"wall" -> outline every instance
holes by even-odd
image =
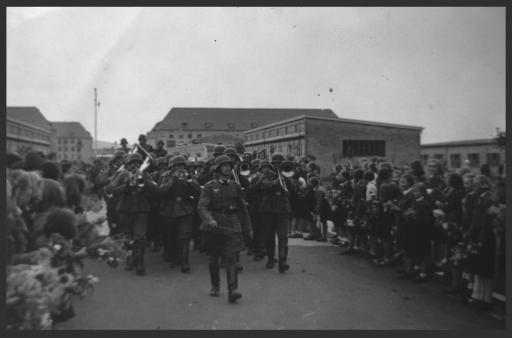
[[[506,157],[505,149],[501,149],[497,146],[492,144],[485,144],[481,145],[466,145],[442,147],[421,147],[421,155],[428,155],[429,159],[434,158],[434,155],[441,154],[443,155],[446,166],[448,170],[454,170],[458,168],[453,167],[450,158],[451,154],[461,154],[461,166],[464,167],[465,165],[464,161],[468,159],[467,155],[471,153],[478,153],[480,158],[480,162],[478,166],[470,167],[474,172],[479,172],[480,166],[487,162],[487,153],[500,153],[500,163],[505,163]],[[496,170],[498,167],[490,168]]]
[[[209,137],[221,135],[230,136],[237,136],[242,138],[244,134],[242,131],[236,130],[232,131],[228,130],[223,131],[219,130],[186,130],[164,131],[160,130],[158,131],[150,131],[147,135],[148,140],[148,144],[155,146],[158,140],[164,140],[166,149],[170,150],[170,147],[167,147],[167,141],[172,140],[176,141],[176,145],[177,147],[181,141],[185,145],[194,144],[191,142],[195,139],[199,139],[199,134],[201,138]],[[188,134],[192,134],[192,138],[188,138]],[[172,138],[168,137],[172,134],[174,137]],[[183,136],[183,138],[179,138],[179,134]]]
[[[25,153],[29,150],[42,151],[47,154],[52,151],[52,136],[50,132],[24,123],[20,123],[6,119],[6,149],[9,151],[13,151],[19,153]]]
[[[343,140],[382,140],[386,141],[386,160],[398,166],[403,165],[420,158],[420,130],[368,125],[352,123],[329,121],[313,119],[306,119],[306,154],[315,156],[317,160],[315,162],[321,167],[321,175],[325,176],[331,173],[333,165],[337,162],[349,160],[343,157]]]

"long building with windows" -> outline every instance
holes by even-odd
[[[55,133],[57,156],[57,160],[63,160],[92,161],[95,155],[93,148],[93,139],[90,133],[85,129],[81,123],[77,122],[51,122],[55,129]]]
[[[219,138],[231,139],[230,143],[235,143],[236,139],[243,141],[245,131],[256,128],[260,126],[301,115],[334,118],[338,116],[330,109],[289,109],[257,108],[210,108],[176,107],[171,109],[163,120],[157,123],[147,135],[148,143],[154,145],[160,140],[164,141],[166,148],[171,152],[176,147],[202,143],[212,143],[212,139]]]
[[[37,107],[6,107],[6,145],[7,151],[17,152],[22,155],[32,150],[37,151],[41,151],[46,154],[48,154],[54,151],[53,136],[54,131],[53,127]]]
[[[245,150],[251,152],[266,149],[267,153],[279,152],[286,156],[293,155],[298,159],[307,155],[313,155],[316,159],[315,163],[320,166],[322,176],[327,176],[332,170],[333,165],[364,157],[382,157],[397,165],[403,165],[420,158],[420,139],[422,127],[338,118],[319,117],[302,115],[300,116],[265,125],[245,132]]]
[[[426,144],[421,144],[421,154],[422,160],[425,164],[429,159],[436,159],[442,162],[448,170],[456,170],[462,167],[468,167],[475,172],[479,172],[481,165],[485,163],[489,165],[492,171],[496,171],[500,165],[505,164],[505,150],[496,145],[492,139],[474,139],[472,140],[466,140],[446,142]]]

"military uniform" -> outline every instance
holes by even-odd
[[[274,267],[275,251],[275,239],[276,233],[278,238],[278,253],[279,271],[283,272],[289,269],[287,262],[288,248],[288,231],[290,227],[292,212],[289,196],[295,187],[289,178],[283,177],[288,193],[283,189],[277,177],[274,178],[263,175],[256,185],[256,189],[260,190],[262,195],[259,210],[261,218],[261,222],[264,226],[265,239],[267,255],[267,268],[271,269]]]
[[[252,228],[247,209],[243,199],[243,194],[240,186],[235,181],[215,179],[209,182],[205,185],[201,193],[198,205],[198,211],[202,220],[201,229],[204,233],[205,245],[205,249],[210,257],[209,266],[210,278],[212,286],[212,295],[218,295],[218,291],[220,286],[219,259],[222,257],[226,266],[226,270],[230,303],[234,301],[242,296],[236,291],[238,287],[238,272],[236,266],[236,256],[243,248],[243,235],[247,238],[252,237]],[[226,162],[230,162],[229,158],[220,155],[220,161],[216,166]],[[217,227],[210,227],[212,221],[217,221]]]
[[[133,247],[132,251],[133,255],[132,263],[136,266],[136,270],[138,274],[144,274],[144,258],[145,240],[148,224],[148,214],[150,211],[148,200],[148,195],[156,186],[147,183],[153,181],[147,172],[142,173],[142,177],[146,183],[142,188],[131,184],[131,172],[125,171],[118,175],[116,179],[107,187],[107,192],[120,195],[120,199],[116,209],[119,216],[119,220],[128,232],[129,237],[133,242]],[[127,164],[133,161],[138,161],[142,163],[141,155],[136,154],[131,154]],[[131,263],[126,268],[131,269]]]
[[[190,270],[188,261],[189,253],[189,245],[192,234],[195,211],[195,202],[198,198],[200,193],[200,187],[195,181],[189,182],[184,179],[179,179],[175,176],[167,175],[162,182],[162,186],[157,189],[163,197],[161,214],[165,220],[167,231],[167,239],[168,250],[171,250],[171,258],[176,257],[176,251],[172,255],[172,250],[179,250],[178,253],[179,260],[182,268],[182,272],[187,272]],[[180,157],[175,157],[170,162],[178,163]]]

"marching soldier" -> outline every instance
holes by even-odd
[[[162,202],[161,197],[158,193],[154,192],[148,196],[148,201],[150,209],[148,229],[148,240],[152,242],[153,246],[153,252],[159,252],[163,244],[163,224],[160,213],[160,207]],[[161,177],[167,169],[167,164],[164,157],[160,157],[155,160],[154,166],[154,170],[150,174],[154,182],[159,182]],[[148,170],[149,173],[149,167]]]
[[[189,262],[189,251],[190,241],[192,234],[195,211],[195,202],[198,198],[200,193],[200,188],[198,184],[192,180],[186,168],[186,162],[183,156],[177,156],[171,159],[170,164],[173,174],[166,177],[161,186],[157,189],[164,198],[162,214],[166,219],[167,227],[167,242],[171,249],[175,248],[178,252],[179,261],[181,266],[181,272],[186,273],[190,271]],[[174,267],[173,261],[170,267]]]
[[[156,156],[157,157],[164,157],[167,155],[167,151],[164,147],[164,142],[163,140],[159,140],[157,143],[157,146],[155,150],[154,148],[154,152]]]
[[[256,159],[251,161],[251,174],[248,179],[249,181],[249,187],[246,192],[246,200],[249,206],[249,211],[254,234],[251,248],[253,252],[253,261],[261,261],[264,257],[264,251],[265,243],[264,234],[260,220],[260,216],[259,209],[261,201],[261,192],[257,188],[256,184],[261,174],[259,171],[260,160]]]
[[[147,139],[145,135],[141,134],[138,138],[139,143],[136,152],[138,153],[142,156],[143,160],[145,160],[147,156],[147,153],[149,153],[153,152],[153,147],[149,144],[147,144]]]
[[[291,215],[290,192],[293,192],[294,186],[288,178],[280,176],[279,168],[285,159],[280,153],[274,153],[271,158],[271,163],[264,161],[261,162],[260,167],[262,171],[262,175],[255,187],[261,191],[262,198],[259,210],[262,224],[264,224],[265,230],[267,257],[268,258],[266,268],[271,269],[274,267],[275,259],[275,236],[278,235],[278,252],[279,272],[282,273],[290,269],[287,263],[288,243],[288,230],[290,226]]]
[[[126,171],[123,171],[107,188],[107,193],[120,194],[120,200],[116,210],[117,211],[121,222],[128,232],[132,245],[132,259],[127,261],[126,270],[131,270],[135,267],[137,275],[145,275],[144,258],[145,240],[148,224],[148,214],[150,210],[147,198],[147,194],[155,188],[156,184],[146,172],[140,172],[140,168],[143,162],[142,155],[135,153],[130,155],[125,165]]]
[[[198,206],[198,211],[202,220],[201,228],[205,235],[205,247],[209,257],[209,270],[212,287],[210,295],[215,297],[219,296],[220,284],[220,275],[219,258],[223,257],[226,270],[228,289],[228,299],[231,304],[242,296],[238,291],[238,272],[236,266],[236,256],[243,248],[243,240],[249,241],[252,237],[252,228],[240,186],[229,179],[233,168],[233,163],[229,157],[220,155],[215,159],[215,168],[218,178],[207,183],[202,190]]]
[[[104,198],[106,203],[107,220],[110,230],[110,235],[115,236],[123,230],[119,221],[118,216],[116,209],[119,202],[119,196],[116,194],[105,194]],[[116,152],[112,160],[110,161],[108,169],[105,176],[106,180],[104,181],[104,185],[106,185],[114,180],[118,176],[120,172],[119,168],[120,168],[123,162],[124,152],[120,150]]]
[[[123,151],[125,152],[123,153],[127,153],[130,152],[131,149],[127,146],[128,144],[128,142],[126,138],[122,138],[120,142],[122,147],[118,148],[118,150]]]

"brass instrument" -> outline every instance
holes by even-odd
[[[251,166],[252,166],[250,162],[246,161],[242,161],[239,165],[240,176],[241,175],[246,177],[249,176],[251,173]]]
[[[295,165],[293,162],[285,161],[280,165],[279,170],[282,176],[289,178],[293,177],[295,174]]]
[[[234,177],[235,182],[239,185],[240,185],[240,181],[238,176],[235,170],[233,169],[232,168],[232,173]]]

